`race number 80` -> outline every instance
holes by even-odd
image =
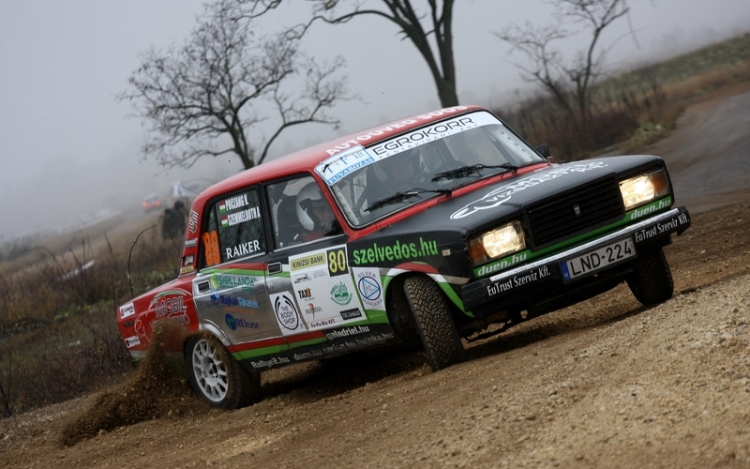
[[[328,268],[330,276],[334,276],[348,273],[348,266],[345,248],[335,248],[327,251]]]

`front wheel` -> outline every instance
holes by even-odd
[[[437,285],[428,277],[420,275],[407,278],[404,283],[404,290],[406,297],[416,321],[416,323],[427,358],[428,363],[434,372],[461,362],[465,361],[465,352],[445,299]]]
[[[190,381],[195,392],[212,406],[224,409],[236,409],[250,404],[260,387],[260,374],[250,372],[232,358],[224,346],[212,334],[204,333],[191,337],[187,344],[186,351],[188,362]]]
[[[657,304],[666,301],[672,297],[674,290],[674,286],[670,268],[662,249],[657,249],[637,258],[634,262],[634,271],[628,276],[627,281],[629,287],[637,300],[646,306]]]

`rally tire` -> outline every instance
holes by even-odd
[[[627,282],[630,289],[638,301],[647,306],[654,305],[668,300],[673,296],[674,286],[670,268],[662,249],[659,248],[639,257],[634,261],[634,271],[627,277]]]
[[[445,298],[437,285],[428,277],[421,275],[408,277],[404,283],[404,292],[414,317],[429,365],[434,372],[465,361],[465,352]]]
[[[186,358],[191,386],[197,394],[211,406],[222,409],[237,409],[251,404],[258,393],[260,388],[260,374],[250,372],[237,362],[216,337],[209,333],[201,333],[190,338],[186,345]]]

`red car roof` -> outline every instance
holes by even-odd
[[[356,144],[360,144],[367,147],[397,135],[436,121],[479,110],[485,110],[481,107],[472,105],[448,108],[408,117],[367,129],[278,158],[249,169],[228,178],[212,186],[201,193],[192,204],[194,208],[202,208],[207,201],[219,195],[239,189],[255,183],[280,178],[285,176],[307,172],[313,174],[318,178],[314,171],[315,166],[327,158]]]

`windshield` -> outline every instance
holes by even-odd
[[[433,124],[366,148],[359,145],[336,154],[319,164],[315,169],[326,181],[342,211],[352,226],[359,227],[428,198],[449,194],[451,190],[479,179],[503,172],[512,171],[524,166],[546,161],[488,112],[477,112]]]

